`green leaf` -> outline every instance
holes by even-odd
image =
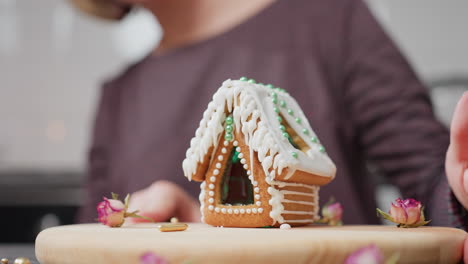
[[[420,217],[421,221],[425,221],[424,208],[424,207],[421,208]]]
[[[147,220],[152,223],[154,223],[156,222],[152,219],[148,217],[142,216],[135,213],[128,213],[124,215],[126,216],[124,217],[130,217],[143,219]]]
[[[323,207],[329,206],[330,205],[334,203],[335,202],[335,198],[333,197],[334,196],[330,197],[329,201],[322,206]]]
[[[130,198],[130,194],[127,194],[127,195],[124,200],[125,205],[126,209],[128,209]]]
[[[430,220],[428,221],[421,221],[417,223],[408,225],[405,225],[402,227],[407,228],[415,228],[429,224],[432,221]]]
[[[397,224],[399,224],[398,222],[394,221],[395,220],[391,217],[392,216],[382,211],[381,209],[377,208],[376,211],[377,212],[377,216],[380,216],[387,220]]]
[[[397,252],[397,253],[392,254],[385,262],[385,264],[397,264],[400,259],[400,253]]]
[[[118,194],[111,192],[112,199],[117,200],[118,200],[119,196]]]

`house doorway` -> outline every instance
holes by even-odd
[[[243,168],[243,164],[240,162],[239,153],[234,148],[231,152],[230,158],[227,162],[226,166],[221,183],[221,203],[228,205],[249,205],[254,203],[253,194],[253,187],[251,182],[247,175],[247,171]]]

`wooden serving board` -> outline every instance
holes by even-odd
[[[172,263],[185,263],[196,264],[221,263],[342,263],[348,254],[359,248],[373,243],[382,249],[386,258],[397,252],[401,255],[399,263],[458,263],[462,258],[462,253],[466,232],[457,229],[438,227],[425,227],[406,229],[387,226],[350,226],[334,227],[316,226],[300,227],[289,229],[265,228],[219,228],[201,224],[189,224],[187,231],[173,232],[160,232],[157,228],[158,224],[139,224],[126,226],[119,228],[111,228],[98,224],[87,224],[56,227],[45,230],[39,234],[36,240],[36,255],[41,264],[88,264],[92,263],[107,264],[123,263],[128,264],[139,264],[139,257],[146,252],[151,251],[164,257]]]

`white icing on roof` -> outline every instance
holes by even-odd
[[[310,141],[311,137],[317,137],[296,101],[286,92],[272,89],[263,85],[237,80],[226,80],[213,96],[213,100],[209,103],[194,137],[190,142],[190,146],[186,153],[186,158],[183,162],[183,168],[185,176],[190,179],[194,174],[210,148],[216,149],[219,142],[219,137],[223,134],[224,128],[223,124],[226,117],[225,110],[233,115],[235,131],[243,133],[245,142],[250,148],[251,154],[255,151],[266,175],[273,179],[282,172],[285,168],[289,168],[289,177],[293,174],[295,170],[299,170],[321,176],[333,178],[336,172],[336,167],[327,154],[320,151],[320,145]],[[274,109],[275,105],[272,101],[272,92],[276,92],[278,102],[284,100],[287,107],[276,106],[284,118],[311,149],[305,153],[293,147],[280,129],[280,123],[277,118],[278,114]],[[295,121],[296,116],[302,120],[300,124]],[[308,130],[308,135],[301,132],[304,128]],[[288,114],[288,109],[293,110],[293,115]],[[292,155],[293,152],[297,153],[297,158]]]

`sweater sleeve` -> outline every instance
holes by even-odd
[[[103,196],[108,196],[109,195],[106,191],[106,182],[109,175],[109,161],[111,153],[110,149],[111,145],[113,109],[113,103],[111,99],[111,85],[108,83],[103,86],[98,103],[91,138],[91,144],[88,152],[87,167],[87,175],[85,185],[85,194],[83,204],[78,213],[77,222],[94,222],[97,217],[96,206],[101,201]]]
[[[447,201],[449,188],[447,184],[444,167],[445,155],[449,142],[448,130],[435,119],[428,92],[396,46],[387,35],[361,0],[355,0],[352,5],[346,25],[348,27],[346,40],[347,46],[345,69],[345,96],[351,120],[357,132],[356,140],[370,162],[376,165],[385,176],[399,188],[404,198],[414,198],[419,200],[426,206],[426,213],[435,225],[449,225],[449,205]]]

